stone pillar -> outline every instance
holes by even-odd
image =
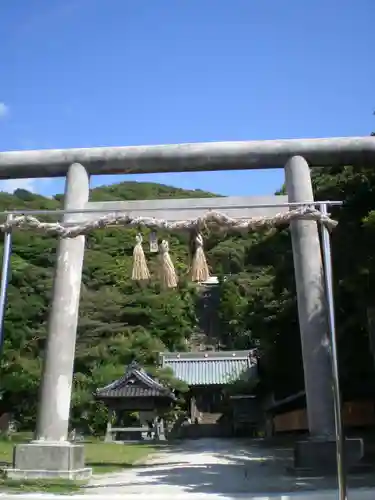
[[[161,417],[159,420],[159,440],[164,441],[166,440],[166,428],[164,418]]]
[[[325,292],[321,249],[317,222],[300,220],[292,222],[290,226],[291,231],[301,339],[310,440],[296,442],[294,450],[294,468],[306,474],[317,474],[328,475],[337,473],[337,453],[336,449],[332,365],[330,355],[330,347],[328,317]],[[286,186],[289,202],[307,202],[314,200],[309,166],[304,158],[296,156],[290,159],[285,168]],[[364,455],[364,446],[362,438],[345,439],[345,461],[344,470],[360,469],[361,461]]]
[[[112,421],[114,413],[112,409],[109,409],[108,412],[108,418],[107,425],[106,429],[105,442],[111,442],[113,441],[112,428]]]
[[[70,444],[67,440],[69,420],[78,315],[85,242],[85,236],[80,236],[70,239],[60,239],[58,247],[52,301],[48,327],[42,382],[35,440],[30,444],[17,446],[14,455],[13,471],[7,471],[10,477],[30,477],[56,476],[70,478],[77,478],[89,475],[92,470],[84,468],[84,453],[83,446]],[[89,175],[82,165],[75,163],[69,169],[66,180],[64,209],[83,209],[89,199]],[[77,214],[64,214],[63,222],[72,222],[77,219]]]
[[[79,236],[71,239],[61,239],[57,253],[57,261],[54,281],[53,296],[49,321],[41,395],[36,434],[36,440],[59,442],[67,440],[72,384],[72,379],[75,351],[81,282],[85,242],[85,236]],[[88,201],[89,193],[89,177],[84,167],[79,164],[73,164],[68,171],[66,182],[64,209],[83,209]],[[64,222],[73,222],[78,216],[74,214],[64,214]]]
[[[300,220],[292,222],[290,226],[292,242],[294,265],[303,360],[308,420],[310,437],[327,439],[335,437],[334,414],[334,403],[332,389],[332,371],[331,367],[327,317],[321,250],[317,222]],[[296,156],[290,159],[285,166],[285,174],[286,186],[289,202],[308,202],[314,200],[309,166],[304,158]]]
[[[190,416],[192,423],[195,423],[195,420],[197,416],[196,398],[194,394],[192,394],[190,400]]]

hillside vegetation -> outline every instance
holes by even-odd
[[[131,282],[132,256],[136,231],[118,228],[93,232],[87,237],[75,366],[72,424],[85,420],[88,430],[102,429],[106,415],[92,400],[91,392],[122,374],[125,365],[135,358],[147,366],[154,366],[159,351],[189,349],[189,341],[198,328],[196,309],[197,289],[186,277],[189,264],[189,243],[187,235],[175,234],[168,235],[173,260],[180,276],[179,290],[161,291],[156,280],[145,288]],[[247,235],[205,235],[205,250],[213,273],[220,277],[219,327],[217,335],[224,349],[247,349],[260,342],[262,379],[262,388],[274,390],[278,398],[304,388],[291,246],[288,228]],[[369,335],[372,327],[375,269],[374,265],[375,221],[375,172],[348,168],[314,170],[314,186],[317,199],[344,199],[346,205],[331,212],[341,222],[333,235],[334,268],[341,372],[346,395],[372,391],[374,377]],[[1,365],[1,411],[11,411],[23,427],[34,426],[36,405],[50,300],[57,240],[33,233],[14,231],[12,269],[5,323],[5,342]],[[187,191],[157,184],[132,182],[94,189],[91,194],[91,200],[111,200],[203,197],[214,195],[200,191]],[[12,195],[0,192],[0,210],[13,209],[59,208],[61,197],[49,199],[19,189]],[[156,256],[147,252],[147,238],[144,245],[151,272],[156,270]]]

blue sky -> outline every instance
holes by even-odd
[[[0,2],[0,47],[1,67],[0,90],[0,150],[109,146],[232,140],[251,140],[308,137],[367,135],[375,128],[372,112],[375,108],[374,22],[375,0],[13,0]],[[265,194],[274,192],[283,182],[282,170],[269,171],[94,177],[93,186],[126,180],[155,181],[191,189],[199,188],[229,195]],[[48,195],[63,191],[63,179],[48,180],[11,180],[0,183],[0,189],[12,191],[16,187],[23,187]]]

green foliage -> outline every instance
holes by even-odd
[[[72,409],[72,426],[83,422],[87,430],[98,432],[104,428],[107,416],[106,409],[92,399],[92,391],[122,375],[125,365],[135,358],[181,394],[187,389],[169,374],[157,370],[158,352],[166,350],[184,350],[189,348],[190,340],[198,330],[196,313],[197,289],[183,277],[189,266],[189,241],[185,235],[168,235],[172,257],[182,277],[178,291],[161,291],[157,282],[143,288],[131,281],[132,256],[136,231],[113,228],[103,231],[95,231],[87,237],[77,341]],[[248,349],[258,345],[260,354],[260,381],[256,390],[273,389],[278,398],[303,389],[303,373],[291,244],[288,228],[245,235],[205,235],[205,249],[213,273],[219,276],[219,303],[216,312],[220,322],[216,334],[224,349]],[[375,260],[373,251],[375,240],[375,171],[368,169],[338,168],[314,169],[313,180],[316,199],[345,200],[344,207],[332,209],[332,216],[340,221],[332,236],[340,367],[345,393],[351,395],[361,387],[366,392],[372,391],[373,363],[369,347],[369,332],[375,323]],[[57,240],[30,232],[15,232],[8,306],[5,321],[5,343],[1,366],[2,396],[0,410],[13,412],[27,428],[34,421],[50,301]],[[124,183],[95,189],[90,197],[94,200],[114,200],[212,196],[200,191],[189,191],[148,183]],[[0,210],[13,209],[59,208],[61,197],[47,199],[18,189],[14,195],[0,193]],[[155,255],[147,253],[150,271],[156,275],[158,263]]]
[[[93,400],[92,393],[122,375],[127,364],[135,359],[145,366],[156,366],[159,352],[169,350],[186,350],[190,337],[196,329],[197,321],[195,310],[196,289],[183,276],[188,267],[188,237],[181,235],[169,235],[171,254],[182,278],[177,291],[161,291],[157,282],[143,288],[131,281],[132,257],[136,231],[111,228],[104,231],[95,231],[87,237],[81,296],[73,385],[71,425],[93,433],[102,431],[106,423],[107,409]],[[5,321],[5,338],[4,351],[1,361],[1,390],[0,411],[11,411],[23,427],[29,428],[34,425],[52,289],[57,240],[32,232],[14,231],[13,240],[12,267],[8,292],[8,304]],[[150,183],[125,183],[96,189],[91,192],[92,200],[121,200],[178,197],[202,197],[214,195],[200,191],[188,191]],[[60,208],[61,196],[49,199],[18,189],[14,194],[0,193],[0,210],[52,209]],[[159,377],[166,378],[166,382],[181,393],[185,385],[176,381],[171,374],[159,373]],[[150,269],[156,275],[158,263],[156,255],[147,255]],[[145,237],[145,250],[147,253],[147,242]]]
[[[226,348],[237,349],[249,348],[260,343],[260,359],[261,388],[275,391],[277,397],[282,397],[304,388],[302,360],[291,243],[288,229],[278,229],[251,237],[244,240],[242,257],[243,268],[220,282],[221,296],[220,318],[222,326],[222,343]],[[374,360],[370,348],[369,332],[375,327],[374,289],[375,279],[375,260],[373,251],[375,240],[375,172],[371,169],[354,169],[350,167],[313,169],[313,184],[317,200],[344,200],[343,207],[331,209],[331,215],[340,222],[332,237],[335,293],[340,370],[345,397],[351,397],[373,394]],[[239,255],[234,241],[231,255]]]

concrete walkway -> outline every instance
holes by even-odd
[[[338,494],[335,480],[321,477],[315,478],[298,478],[286,473],[286,467],[292,463],[291,450],[286,448],[269,448],[261,441],[205,439],[184,442],[166,448],[157,456],[153,456],[146,465],[103,476],[94,476],[89,485],[81,494],[61,497],[39,494],[17,496],[18,500],[34,499],[45,500],[60,498],[75,500],[233,500],[239,499],[256,500],[338,500]],[[358,476],[351,478],[349,500],[375,500],[375,477]],[[15,499],[14,495],[0,495],[0,500]]]
[[[292,464],[291,451],[285,448],[270,449],[264,446],[261,441],[228,440],[220,439],[202,439],[182,442],[178,445],[172,446],[153,458],[144,466],[119,473],[93,478],[86,494],[106,496],[123,494],[123,498],[144,498],[157,497],[174,500],[185,498],[193,500],[204,499],[231,499],[244,498],[253,499],[298,500],[303,498],[332,500],[337,498],[337,487],[335,479],[321,478],[298,478],[286,473],[286,467]],[[351,494],[350,498],[375,499],[375,490],[365,492],[364,488],[359,492],[358,488],[372,485],[369,478],[362,476],[353,479],[350,484],[361,496]],[[375,480],[371,480],[375,487]]]

